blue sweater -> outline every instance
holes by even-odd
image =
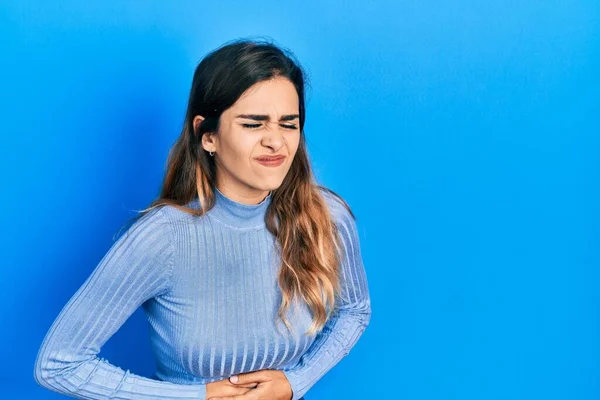
[[[287,317],[293,328],[291,334],[276,316],[281,297],[277,282],[280,259],[275,252],[275,237],[266,229],[264,217],[271,200],[271,193],[260,204],[248,205],[233,201],[217,190],[215,207],[201,217],[194,217],[171,206],[159,207],[142,216],[115,242],[90,275],[61,311],[45,336],[35,362],[34,376],[37,383],[50,390],[80,399],[206,399],[206,384],[238,374],[263,369],[277,369],[284,372],[293,390],[292,400],[298,400],[327,372],[345,356],[357,342],[370,320],[370,299],[355,220],[333,195],[321,190],[343,239],[340,276],[346,302],[329,318],[323,330],[314,335],[304,335],[312,320],[310,309],[302,301],[290,308]],[[157,369],[152,379],[125,371],[98,355],[103,345],[141,305],[149,323],[151,345],[156,357]],[[197,198],[187,205],[196,209],[200,206]]]

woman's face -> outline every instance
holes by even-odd
[[[236,103],[222,113],[220,117],[220,128],[218,134],[204,134],[202,140],[204,150],[214,152],[215,161],[217,166],[217,188],[230,199],[245,204],[256,204],[263,200],[269,191],[279,187],[290,168],[298,147],[300,135],[299,116],[299,99],[293,83],[286,78],[279,77],[266,81],[258,82],[243,93]],[[279,166],[264,166],[256,158],[266,155],[281,155],[286,157]],[[204,117],[196,116],[193,124],[198,124]]]

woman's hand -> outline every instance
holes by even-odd
[[[249,391],[253,390],[253,388],[257,386],[258,383],[252,382],[245,384],[235,384],[231,383],[229,379],[224,379],[219,381],[211,382],[206,384],[206,396],[207,400],[211,400],[211,398],[216,398],[226,396],[233,396],[242,395]]]
[[[290,400],[293,394],[291,386],[283,372],[279,370],[261,370],[253,372],[235,375],[228,379],[234,386],[238,386],[244,388],[252,384],[257,385],[255,389],[248,389],[245,393],[239,394],[211,397],[207,395],[207,400]]]

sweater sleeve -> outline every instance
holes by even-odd
[[[293,395],[291,400],[298,400],[323,376],[350,352],[369,323],[371,314],[370,299],[366,275],[362,259],[358,234],[356,224],[351,214],[345,208],[340,214],[337,224],[342,244],[341,267],[341,287],[343,296],[340,305],[334,311],[307,351],[303,354],[296,365],[290,369],[282,371],[288,380],[292,388]]]
[[[87,279],[66,304],[46,334],[35,361],[34,376],[36,383],[48,389],[77,399],[102,399],[111,398],[124,400],[177,399],[206,399],[206,384],[187,385],[161,381],[143,377],[121,369],[98,356],[102,346],[146,300],[159,296],[169,290],[174,261],[174,247],[171,236],[171,228],[161,208],[157,208],[138,218],[111,247]]]

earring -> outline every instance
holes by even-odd
[[[209,152],[210,156],[214,156],[214,153],[211,151]]]

